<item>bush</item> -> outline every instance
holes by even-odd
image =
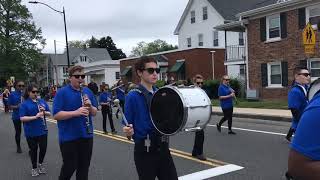
[[[218,98],[218,90],[220,83],[220,81],[218,80],[206,80],[204,83],[204,89],[205,89],[207,93],[210,98],[211,99]],[[231,78],[230,83],[231,88],[235,90],[237,96],[241,95],[240,94],[240,88],[241,90],[240,82],[236,79],[232,79]]]
[[[167,83],[163,80],[159,80],[157,81],[155,86],[158,88],[160,88],[166,85],[164,84]]]

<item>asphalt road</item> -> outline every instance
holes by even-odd
[[[210,124],[205,130],[205,143],[204,147],[205,155],[210,159],[207,161],[202,161],[192,158],[189,154],[192,150],[194,139],[194,133],[190,132],[184,132],[172,137],[170,142],[175,163],[179,177],[182,176],[210,169],[214,171],[217,170],[212,168],[222,168],[221,173],[208,179],[223,180],[276,180],[285,179],[283,175],[287,167],[288,148],[289,144],[284,140],[284,136],[290,124],[286,122],[279,122],[263,120],[234,118],[234,128],[237,135],[228,135],[225,127],[220,134],[213,125],[221,118],[217,116],[212,116]],[[49,134],[47,154],[45,160],[48,171],[47,174],[34,178],[30,176],[31,163],[28,156],[28,148],[24,136],[22,138],[22,142],[23,154],[15,154],[14,131],[12,122],[9,114],[4,114],[1,110],[0,115],[0,141],[1,145],[0,152],[0,179],[13,180],[43,179],[47,180],[52,179],[57,179],[59,174],[62,160],[59,149],[56,124],[51,119],[48,123]],[[118,131],[118,135],[105,135],[101,133],[102,127],[102,117],[100,112],[95,118],[95,133],[93,154],[89,174],[90,180],[105,180],[109,179],[114,180],[133,180],[138,179],[134,165],[133,154],[133,147],[132,142],[127,141],[121,131],[120,121],[115,119],[115,124]],[[223,169],[231,164],[243,167],[241,170],[229,170],[232,172]]]

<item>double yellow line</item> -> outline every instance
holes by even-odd
[[[191,154],[186,152],[171,148],[170,147],[171,154],[178,157],[186,159],[203,164],[215,167],[226,165],[227,163],[217,160],[211,158],[207,158],[206,162],[193,157]],[[100,136],[109,138],[115,140],[131,144],[134,144],[134,142],[130,140],[127,139],[127,137],[122,136],[114,134],[106,134],[102,131],[98,130],[94,130],[94,134]],[[47,118],[47,121],[53,123],[57,123],[56,120]]]

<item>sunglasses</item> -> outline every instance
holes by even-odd
[[[198,85],[203,84],[203,82],[196,82]]]
[[[146,70],[149,74],[153,74],[155,71],[158,75],[160,71],[160,68],[147,68],[142,70]]]
[[[229,79],[225,79],[223,80],[230,81],[230,79]]]
[[[79,79],[81,76],[81,79],[85,79],[85,75],[71,75],[73,76],[77,79]]]
[[[31,91],[33,94],[38,93],[40,92],[38,91]]]
[[[25,87],[25,85],[18,85],[18,87]]]
[[[297,75],[302,75],[306,77],[310,76],[312,74],[308,73],[300,73]]]

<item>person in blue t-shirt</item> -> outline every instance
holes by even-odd
[[[222,124],[226,121],[228,121],[228,130],[229,130],[228,134],[236,134],[236,133],[232,131],[232,125],[233,107],[233,99],[235,96],[235,91],[231,88],[229,83],[230,81],[230,80],[229,76],[225,75],[222,78],[222,82],[219,87],[218,90],[218,94],[220,102],[220,105],[222,109],[223,113],[224,116],[216,126],[219,132],[221,132],[221,128]]]
[[[23,81],[17,80],[14,85],[15,89],[15,91],[11,93],[8,99],[8,104],[10,108],[11,109],[13,110],[12,114],[12,118],[15,130],[15,138],[17,149],[16,153],[22,153],[21,144],[20,146],[21,132],[21,123],[19,113],[19,108],[21,104],[23,101],[23,94],[22,94],[25,87],[25,85]]]
[[[47,146],[47,126],[45,117],[51,115],[48,104],[42,99],[38,100],[37,96],[39,92],[37,87],[34,85],[30,85],[27,89],[24,96],[24,101],[21,105],[19,109],[20,119],[23,123],[24,131],[27,142],[30,150],[29,155],[31,159],[32,165],[31,176],[39,176],[39,174],[46,174],[45,166],[44,168],[43,163],[46,154]],[[37,160],[38,154],[38,146],[39,148],[39,161]]]
[[[124,112],[125,96],[126,92],[125,90],[125,86],[123,82],[121,81],[123,80],[119,80],[117,84],[116,92],[116,96],[118,100],[119,98],[120,103],[119,103],[121,108],[122,108],[123,113]],[[119,116],[118,118],[118,113],[120,112],[119,108],[116,113],[116,117],[118,120]]]
[[[107,84],[103,87],[103,91],[100,95],[99,98],[99,102],[101,106],[101,111],[103,118],[103,130],[105,134],[107,133],[106,126],[106,121],[108,115],[108,117],[111,129],[112,134],[118,133],[117,132],[114,127],[112,115],[112,93],[110,92],[109,85]]]
[[[317,93],[309,103],[305,109],[301,117],[291,144],[291,149],[289,153],[288,164],[288,173],[296,179],[307,180],[319,180],[320,178],[320,130],[319,132],[320,126],[319,116],[320,112],[320,93]]]
[[[306,68],[302,67],[296,67],[294,70],[294,82],[292,87],[289,93],[288,94],[288,107],[291,111],[293,119],[292,120],[292,124],[287,134],[286,138],[290,143],[291,139],[291,138],[295,131],[298,125],[299,120],[302,113],[308,103],[307,95],[308,85],[310,82],[310,74],[308,70]]]
[[[160,71],[155,60],[147,57],[141,57],[135,65],[136,72],[141,81],[137,88],[130,91],[126,97],[125,106],[125,119],[129,122],[122,128],[128,137],[132,136],[135,142],[134,149],[134,159],[138,175],[140,180],[154,180],[156,177],[160,180],[178,180],[176,169],[171,155],[169,150],[168,137],[164,136],[157,132],[151,120],[149,108],[153,94],[155,93],[156,89],[153,85],[156,83],[159,71]]]
[[[82,88],[81,84],[84,83],[85,75],[83,66],[74,66],[69,69],[69,74],[70,84],[69,84],[58,90],[53,103],[53,114],[58,123],[59,141],[63,162],[60,173],[59,180],[69,180],[76,170],[76,179],[87,180],[88,178],[88,173],[92,154],[93,142],[93,131],[92,116],[95,116],[97,112],[97,102],[95,97],[91,90],[86,87]]]

